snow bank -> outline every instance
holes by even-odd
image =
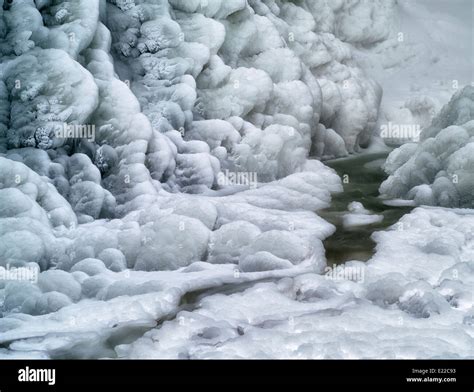
[[[392,198],[406,198],[412,200],[417,204],[472,208],[474,204],[473,194],[474,178],[474,164],[472,159],[474,146],[474,87],[466,87],[455,95],[434,120],[431,125],[422,132],[420,144],[406,144],[391,153],[385,165],[385,170],[391,176],[381,185],[380,192]]]
[[[134,2],[88,0],[79,4],[59,1],[55,3],[20,0],[2,10],[4,33],[2,37],[2,130],[0,149],[34,147],[46,150],[52,161],[63,165],[72,154],[85,154],[100,171],[101,179],[90,184],[67,184],[62,175],[54,174],[54,179],[63,183],[60,192],[72,205],[81,223],[104,217],[123,216],[145,200],[151,201],[161,189],[197,193],[220,187],[219,176],[225,169],[237,173],[256,173],[260,182],[269,182],[305,169],[309,153],[326,158],[345,155],[368,143],[377,117],[380,93],[375,83],[366,77],[353,60],[350,42],[365,43],[385,36],[367,14],[390,12],[390,8],[381,3],[360,9],[360,22],[367,34],[363,37],[347,28],[342,20],[347,7],[311,2],[294,3],[253,1],[209,2],[152,1]],[[92,138],[57,136],[66,125],[74,127],[93,127]],[[331,25],[318,26],[320,13],[331,13]]]

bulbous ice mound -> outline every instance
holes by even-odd
[[[86,154],[101,172],[102,184],[118,201],[120,214],[131,210],[126,204],[145,195],[155,195],[157,190],[199,192],[222,187],[218,180],[221,170],[256,173],[261,181],[272,181],[304,169],[309,153],[321,158],[342,156],[368,144],[375,124],[381,94],[377,84],[365,76],[353,59],[349,42],[363,45],[382,40],[388,33],[378,21],[393,12],[393,2],[358,3],[351,6],[361,18],[356,29],[348,16],[348,4],[323,2],[249,1],[107,1],[92,0],[85,2],[14,0],[1,9],[0,30],[2,61],[0,88],[0,151],[28,147],[44,149],[58,161],[62,155]],[[93,140],[57,134],[65,124],[94,128]],[[101,215],[97,211],[86,215],[94,217]],[[88,193],[100,194],[89,187]]]
[[[216,219],[230,223],[243,220],[260,227],[266,215],[283,219],[285,232],[291,225],[288,217],[267,210],[295,209],[298,197],[305,198],[299,204],[303,210],[316,210],[328,202],[328,192],[337,190],[337,179],[324,166],[308,160],[309,153],[326,158],[345,155],[368,142],[377,116],[380,93],[375,83],[364,76],[352,58],[350,43],[367,44],[383,39],[385,33],[371,15],[392,13],[393,2],[357,3],[352,6],[360,16],[360,29],[355,29],[347,18],[348,6],[343,3],[302,1],[299,5],[284,1],[166,1],[89,0],[85,2],[13,0],[0,9],[0,153],[5,159],[22,163],[38,175],[64,199],[79,224],[92,224],[99,219],[123,218],[129,214],[157,204],[157,200],[168,192],[202,193],[207,197],[226,195],[250,188],[248,181],[241,184],[232,178],[253,178],[254,185],[270,182],[268,186],[231,198],[241,204],[238,208],[217,208]],[[157,266],[149,254],[143,253],[138,264],[143,269],[172,268],[213,255],[196,243],[183,261],[163,259]],[[203,213],[194,217],[212,232],[221,226]],[[70,259],[98,257],[99,250],[85,247]],[[136,267],[137,254],[124,252],[130,267]],[[243,219],[236,211],[257,211]],[[188,202],[198,209],[202,204],[191,198]],[[259,201],[259,194],[269,198],[271,202]],[[75,133],[85,129],[91,132],[84,136]],[[76,232],[60,234],[72,239]],[[285,233],[271,238],[290,238]],[[235,224],[226,229],[238,230]],[[296,173],[302,176],[284,178]],[[263,231],[276,229],[270,225]]]
[[[391,153],[385,165],[385,170],[391,176],[381,185],[380,192],[392,198],[407,198],[413,200],[418,204],[452,207],[474,208],[474,87],[468,86],[454,95],[449,104],[445,106],[429,127],[424,130],[421,135],[421,142],[417,144],[412,143],[406,144]]]
[[[65,199],[58,193],[54,186],[22,163],[0,157],[0,263],[2,267],[9,265],[23,266],[29,263],[35,263],[42,269],[47,269],[64,256],[66,244],[55,237],[53,229],[60,227],[74,228],[77,224],[77,219],[72,209]]]
[[[221,167],[232,167],[236,170],[253,170],[261,173],[264,180],[272,180],[301,169],[310,150],[319,157],[341,156],[368,144],[376,122],[381,92],[378,86],[364,75],[353,60],[349,41],[363,45],[382,40],[389,34],[381,22],[393,11],[393,2],[359,3],[352,5],[360,17],[357,30],[351,20],[344,16],[349,5],[343,3],[302,1],[299,5],[284,1],[162,1],[109,1],[105,22],[112,34],[112,52],[118,74],[130,84],[156,134],[178,130],[186,142],[195,140],[194,121],[200,120],[200,139],[211,147],[210,151],[202,151],[216,158]],[[176,177],[191,164],[192,158],[174,158],[179,161],[183,170],[162,176],[162,172],[152,173],[153,177],[171,188],[184,186]],[[208,186],[216,170],[209,170],[210,176],[185,182],[185,189],[198,189],[201,184]],[[227,133],[229,128],[236,136],[223,145],[216,143],[216,135]],[[326,22],[322,23],[320,14],[328,14]],[[178,151],[179,156],[198,152]],[[210,160],[208,164],[209,169],[216,165]],[[173,139],[174,144],[186,144]],[[269,166],[277,170],[268,173]],[[292,142],[288,143],[287,132]]]

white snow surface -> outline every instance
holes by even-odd
[[[16,268],[40,272],[35,280],[0,279],[0,358],[237,358],[472,357],[473,215],[467,210],[420,208],[405,217],[395,229],[377,234],[378,253],[367,265],[354,261],[344,267],[364,271],[362,281],[328,280],[323,241],[336,229],[316,214],[331,204],[331,193],[343,191],[338,175],[315,158],[339,158],[369,145],[376,129],[382,90],[360,67],[360,50],[389,42],[394,32],[389,22],[400,9],[395,0],[354,1],[212,0],[15,0],[0,10],[0,271]],[[438,152],[442,162],[454,155],[444,171],[459,174],[459,202],[448,206],[469,206],[471,147],[464,95],[453,99],[458,114],[455,120],[448,109],[427,133],[427,149],[436,137],[443,148],[450,139],[452,148]],[[390,157],[387,167],[397,170],[416,149],[410,144]],[[423,201],[436,192],[433,184],[416,182],[417,194]],[[60,134],[66,128],[92,130],[88,138]],[[440,130],[454,125],[454,139]],[[391,195],[398,199],[411,189],[404,189]],[[450,192],[439,199],[452,201]],[[374,217],[359,209],[357,215]]]
[[[390,230],[376,234],[377,254],[367,263],[349,262],[333,273],[326,269],[326,275],[315,272],[313,263],[304,262],[294,268],[263,272],[237,272],[232,264],[219,265],[198,262],[178,271],[143,272],[139,271],[111,272],[93,262],[73,272],[73,279],[83,281],[82,290],[95,290],[95,300],[85,299],[49,314],[34,317],[26,314],[11,314],[0,320],[0,341],[10,349],[1,351],[3,357],[63,358],[67,357],[92,358],[112,357],[145,358],[473,358],[473,307],[474,215],[472,211],[425,207],[414,210]],[[48,290],[53,289],[54,279],[50,276]],[[73,285],[67,286],[71,296]],[[58,284],[65,281],[58,276]]]

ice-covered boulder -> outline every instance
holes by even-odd
[[[144,227],[144,238],[143,245],[140,250],[134,268],[137,270],[143,270],[148,271],[174,269],[187,266],[192,262],[203,260],[207,252],[209,237],[209,231],[205,225],[196,219],[177,215],[170,215],[155,222],[149,227]]]
[[[309,243],[295,234],[288,231],[267,231],[257,236],[247,248],[243,252],[239,261],[240,268],[244,271],[248,272],[290,268],[293,264],[297,264],[311,257],[312,248]]]
[[[81,295],[81,287],[80,283],[76,281],[72,274],[61,270],[49,270],[40,274],[38,281],[38,286],[42,291],[43,293],[54,292],[58,292],[63,294],[70,298],[71,300],[76,301],[80,299]]]

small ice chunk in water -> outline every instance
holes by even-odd
[[[370,225],[372,224],[379,223],[384,219],[383,215],[376,215],[371,212],[364,207],[362,203],[353,201],[348,205],[348,209],[349,213],[343,215],[343,227],[347,228]]]

